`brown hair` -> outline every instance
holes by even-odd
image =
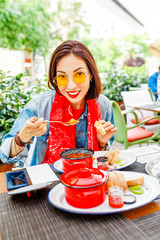
[[[50,89],[54,89],[53,88],[60,94],[60,93],[57,86],[53,81],[53,80],[56,75],[56,67],[58,62],[65,56],[70,55],[68,54],[73,54],[78,57],[79,57],[84,60],[92,76],[92,80],[90,82],[90,87],[88,91],[86,96],[86,100],[99,98],[98,97],[101,91],[101,83],[96,64],[94,59],[91,53],[87,47],[85,45],[78,41],[72,40],[67,40],[57,47],[53,53],[51,59],[49,69],[49,76],[48,85]]]

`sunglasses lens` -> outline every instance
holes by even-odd
[[[63,75],[57,75],[55,79],[56,81],[57,86],[59,87],[63,87],[67,85],[68,84],[68,80],[67,76]],[[86,76],[83,72],[79,72],[74,74],[73,75],[73,79],[76,84],[80,84],[85,82],[86,80]]]
[[[63,87],[67,85],[68,81],[67,77],[63,75],[58,75],[56,78],[56,82],[58,87]]]
[[[77,72],[79,73],[75,73],[73,76],[73,79],[75,83],[80,84],[85,82],[86,80],[86,75],[82,72]]]

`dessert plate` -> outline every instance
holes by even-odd
[[[127,167],[131,165],[137,161],[137,157],[134,154],[126,152],[121,151],[119,155],[118,159],[121,159],[122,160],[120,164],[116,163],[110,167],[112,167],[112,169],[109,169],[109,171],[114,170],[119,170]],[[65,172],[63,170],[62,159],[57,160],[54,164],[53,162],[52,168],[56,171],[60,173],[61,173]],[[93,157],[94,158],[93,165],[94,168],[97,168],[97,157],[103,156],[108,152],[106,151],[95,151]]]
[[[73,207],[66,202],[65,198],[65,194],[64,185],[61,183],[52,188],[48,194],[48,199],[49,203],[55,207],[68,212],[82,214],[110,214],[115,213],[122,212],[140,207],[149,203],[156,199],[159,196],[160,192],[160,187],[159,182],[155,177],[137,172],[132,172],[122,171],[124,175],[126,180],[143,176],[144,178],[144,183],[142,186],[143,190],[144,188],[144,193],[140,195],[131,193],[128,189],[125,193],[134,195],[136,198],[136,202],[132,204],[126,204],[121,208],[111,208],[108,203],[108,196],[106,196],[106,198],[104,202],[100,205],[96,207],[92,208],[85,209],[77,208]]]

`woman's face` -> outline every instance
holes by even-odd
[[[58,87],[61,94],[65,96],[70,102],[72,107],[78,109],[82,108],[84,106],[85,102],[85,96],[87,93],[90,86],[90,81],[92,77],[86,64],[85,61],[78,57],[73,54],[71,54],[64,57],[58,62],[56,72],[57,70],[57,75],[67,76],[68,78],[68,82],[66,86],[60,86]],[[81,75],[85,74],[86,76],[86,80],[82,83],[78,83],[74,82],[73,78],[73,74]]]

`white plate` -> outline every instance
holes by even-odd
[[[64,185],[61,183],[52,188],[48,194],[48,199],[49,203],[55,207],[65,211],[73,213],[86,214],[108,214],[121,212],[137,208],[147,204],[151,202],[157,198],[160,192],[160,186],[158,181],[155,177],[140,173],[136,172],[132,172],[122,171],[126,179],[130,179],[136,177],[143,176],[144,178],[144,183],[143,185],[144,193],[140,195],[133,194],[128,190],[127,189],[126,193],[130,193],[136,196],[136,202],[133,204],[126,204],[121,208],[111,208],[108,203],[108,196],[106,196],[106,200],[100,205],[96,207],[92,208],[85,209],[72,207],[66,202],[65,198],[65,194]]]
[[[114,167],[115,166],[116,168],[112,170],[119,170],[127,167],[131,165],[137,161],[137,157],[131,153],[121,151],[119,155],[119,159],[122,159],[123,161],[124,166],[121,166],[118,164],[111,165]],[[53,162],[52,168],[56,171],[60,173],[61,173],[65,172],[63,170],[62,159],[57,160],[54,164]],[[107,151],[95,151],[93,157],[96,159],[93,162],[93,167],[96,168],[97,168],[97,157],[104,156],[105,153],[107,153]]]
[[[154,159],[150,161],[145,165],[145,169],[148,174],[156,177],[158,174],[159,179],[160,177],[160,158],[156,158],[158,159]]]
[[[9,195],[21,194],[26,192],[30,192],[31,191],[40,189],[44,188],[53,183],[53,181],[49,182],[42,183],[36,184],[35,184],[20,188],[13,190],[8,192]]]

